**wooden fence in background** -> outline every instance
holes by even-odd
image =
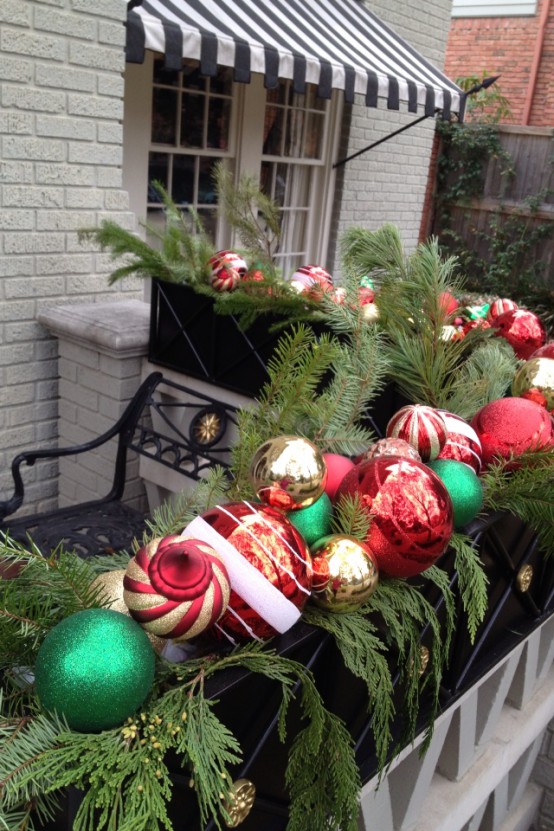
[[[515,214],[529,229],[545,223],[554,223],[554,128],[540,128],[502,125],[498,128],[502,148],[510,155],[513,175],[504,174],[505,164],[501,159],[491,158],[485,166],[483,173],[484,186],[481,198],[469,201],[449,203],[449,228],[466,241],[479,257],[488,260],[488,240],[481,237],[490,227],[491,219],[499,218],[504,221]],[[554,237],[537,243],[530,254],[534,262],[539,261],[543,264],[540,282],[554,288]],[[432,232],[440,236],[445,231],[440,216],[435,215]]]

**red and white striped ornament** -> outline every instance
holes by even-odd
[[[238,273],[234,270],[224,266],[214,272],[210,276],[210,283],[213,289],[220,292],[225,292],[232,291],[236,289],[241,279]]]
[[[509,311],[513,311],[518,309],[518,305],[512,299],[501,298],[492,302],[487,313],[487,318],[490,322],[502,314]]]
[[[123,582],[123,597],[131,615],[146,631],[161,637],[179,641],[193,638],[215,623],[225,611],[230,597],[230,583],[228,574],[221,557],[210,545],[199,539],[186,535],[171,535],[164,538],[156,538],[140,549],[129,563]]]
[[[241,278],[247,273],[247,264],[243,257],[235,252],[228,250],[222,250],[213,255],[208,261],[212,271],[215,272],[224,267],[230,270],[236,271]]]
[[[448,432],[446,441],[437,458],[443,460],[452,460],[464,463],[473,469],[479,475],[482,465],[482,448],[480,440],[476,432],[470,424],[458,415],[444,411],[440,411],[446,424]]]
[[[221,555],[230,577],[231,593],[227,610],[214,627],[214,633],[225,637],[232,642],[248,640],[262,640],[287,631],[299,620],[303,608],[310,596],[313,574],[310,553],[306,542],[300,533],[282,512],[268,506],[243,501],[221,505],[209,510],[189,523],[185,532],[205,541]]]
[[[429,406],[416,404],[403,407],[388,421],[385,435],[389,438],[399,438],[406,441],[417,450],[423,462],[437,458],[447,439],[447,428],[442,414],[437,410]]]
[[[303,286],[306,291],[319,287],[325,292],[330,291],[333,287],[333,279],[331,275],[327,270],[320,266],[314,265],[301,266],[290,278],[290,281]]]

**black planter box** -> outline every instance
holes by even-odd
[[[276,323],[283,323],[283,319],[276,316],[264,315],[245,331],[241,330],[235,316],[214,314],[212,298],[196,293],[186,286],[153,280],[152,285],[149,356],[150,363],[170,368],[188,375],[254,398],[268,379],[267,363],[279,339],[279,334],[269,332],[270,327]]]

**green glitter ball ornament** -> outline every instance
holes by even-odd
[[[463,527],[476,517],[483,505],[483,491],[481,482],[474,470],[464,463],[453,460],[443,460],[437,459],[429,462],[428,466],[439,476],[446,488],[452,500],[454,511],[454,524],[455,528]]]
[[[97,732],[119,726],[143,703],[151,688],[154,677],[155,656],[147,636],[139,624],[126,615],[107,609],[89,609],[74,614],[61,621],[48,633],[38,652],[35,670],[35,683],[37,695],[43,708],[64,717],[72,729],[81,732]]]
[[[333,508],[330,498],[324,492],[313,504],[305,508],[290,512],[286,515],[289,520],[303,536],[309,547],[317,540],[330,533]]]

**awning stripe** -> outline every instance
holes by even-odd
[[[214,75],[218,65],[232,67],[237,81],[249,83],[252,72],[264,74],[267,88],[274,88],[281,77],[292,80],[295,91],[303,92],[306,83],[317,84],[320,96],[327,98],[333,89],[343,89],[346,101],[353,101],[355,93],[363,95],[368,106],[376,106],[378,97],[386,99],[388,108],[396,109],[405,101],[410,112],[417,112],[417,105],[425,107],[425,113],[434,114],[437,109],[459,112],[463,105],[463,93],[455,84],[380,20],[358,0],[143,0],[139,5],[135,4],[128,16],[127,61],[142,62],[145,48],[166,54],[166,65],[174,69],[183,58],[200,60],[202,73]]]

